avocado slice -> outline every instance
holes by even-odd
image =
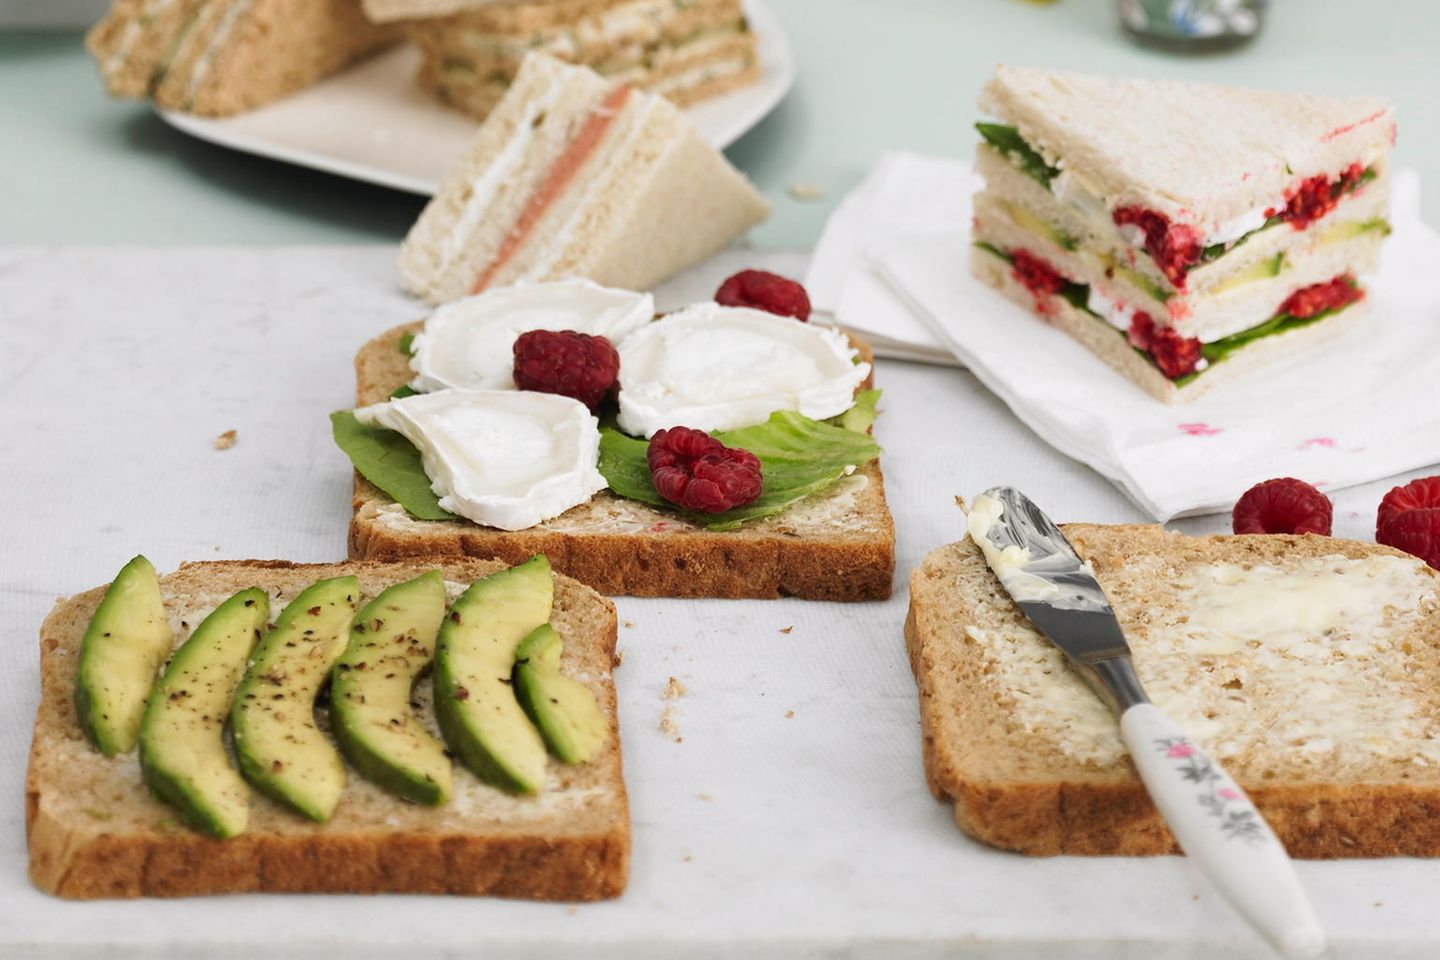
[[[76,678],[75,704],[80,725],[91,741],[107,756],[130,751],[136,744],[147,700],[158,670],[174,646],[174,636],[167,618],[156,571],[145,556],[136,556],[119,571],[99,604],[83,636]]]
[[[344,650],[361,591],[356,576],[321,580],[302,591],[286,607],[271,630],[261,638],[235,696],[231,711],[232,735],[241,771],[260,791],[320,823],[328,819],[338,804],[346,779],[339,751],[319,732],[314,715],[315,699],[336,658]]]
[[[331,729],[344,755],[361,774],[384,789],[416,803],[439,805],[451,796],[452,767],[441,743],[422,726],[410,704],[417,677],[431,664],[446,605],[444,578],[439,571],[432,571],[414,579],[390,586],[362,608],[350,630],[349,642],[332,672],[330,713]]]
[[[1354,239],[1370,232],[1381,231],[1383,235],[1388,235],[1391,231],[1388,221],[1382,218],[1375,218],[1364,221],[1351,221],[1332,225],[1325,230],[1321,238],[1321,243],[1326,244],[1339,243]]]
[[[1285,267],[1285,254],[1281,252],[1269,258],[1260,261],[1211,288],[1210,294],[1219,294],[1237,288],[1246,284],[1278,276]]]
[[[440,630],[434,668],[434,695],[436,715],[446,742],[465,766],[494,786],[515,793],[536,793],[543,785],[546,761],[545,744],[516,699],[512,677],[518,646],[531,631],[549,620],[553,601],[553,579],[548,558],[539,554],[524,563],[476,581],[456,600]]]
[[[1016,225],[1047,240],[1068,251],[1076,250],[1079,244],[1077,239],[1071,236],[1059,227],[1016,204],[1002,202],[1003,207]]]
[[[563,644],[558,634],[548,622],[532,631],[519,645],[514,675],[516,697],[534,723],[552,753],[566,763],[577,764],[587,762],[599,753],[608,738],[609,724],[588,687],[562,674],[559,667]]]
[[[248,819],[249,792],[242,778],[232,767],[223,739],[223,728],[233,696],[245,670],[247,660],[269,617],[269,598],[263,589],[251,588],[233,595],[206,617],[174,655],[149,697],[139,732],[139,760],[144,779],[158,799],[177,807],[186,823],[216,838],[230,838],[243,832]]]

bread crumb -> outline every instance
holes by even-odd
[[[787,189],[791,197],[802,202],[816,202],[824,199],[825,193],[819,186],[807,181],[795,181],[790,184]]]
[[[779,629],[779,633],[787,635],[791,633],[795,626],[791,625]]]
[[[688,863],[692,862],[693,858],[690,853],[686,852],[682,858],[682,862]]]
[[[626,620],[622,622],[624,628],[629,629],[633,629],[635,625],[633,621]]]
[[[576,906],[572,905],[567,908],[567,914],[571,916],[575,916],[578,912],[578,907]]]
[[[786,719],[792,719],[795,715],[795,711],[792,709],[786,711],[785,716]]]
[[[214,440],[213,445],[216,450],[226,450],[234,446],[237,436],[237,431],[234,429],[230,429],[217,436]]]
[[[683,743],[683,738],[680,734],[678,725],[675,719],[675,713],[673,704],[665,707],[659,723],[659,729],[675,743]]]
[[[969,510],[968,505],[964,497],[957,494],[954,498],[956,506],[964,513],[968,514]]]
[[[685,695],[687,689],[685,685],[674,676],[669,676],[663,696],[664,700],[675,700]]]
[[[1384,903],[1380,901],[1376,901],[1372,906],[1376,908],[1383,907]]]

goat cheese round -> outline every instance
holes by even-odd
[[[597,469],[600,436],[597,419],[578,401],[559,395],[511,390],[446,390],[393,400],[354,410],[360,423],[396,430],[408,439],[421,453],[422,465],[442,508],[480,524],[510,531],[528,528],[584,503],[608,485]]]
[[[409,386],[417,391],[429,392],[447,388],[513,390],[513,346],[520,334],[534,330],[567,330],[605,337],[615,343],[650,321],[654,315],[654,302],[651,294],[604,287],[582,278],[561,281],[500,287],[441,306],[427,319],[423,331],[414,337],[411,367],[417,374]]]
[[[751,309],[704,302],[658,320],[630,335],[619,346],[619,427],[627,433],[648,437],[661,429],[680,425],[707,431],[731,429],[761,423],[777,410],[793,410],[816,420],[836,416],[854,404],[854,392],[869,374],[869,363],[855,363],[857,352],[844,335],[835,329]]]

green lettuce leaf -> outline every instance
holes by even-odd
[[[398,432],[361,424],[350,410],[331,413],[332,433],[337,446],[347,455],[358,472],[416,518],[426,520],[454,520],[455,516],[441,508],[424,471],[419,452],[411,442]]]
[[[400,337],[398,343],[399,352],[407,356],[413,356],[413,346],[414,334],[407,332]]]
[[[390,399],[400,399],[411,396],[417,395],[418,391],[411,388],[408,384],[404,384],[394,390],[390,395]]]
[[[868,434],[805,417],[792,411],[777,411],[763,424],[712,434],[726,446],[747,449],[761,460],[763,483],[760,498],[748,505],[718,514],[685,514],[689,519],[714,531],[733,530],[746,521],[777,514],[794,503],[826,488],[846,475],[848,468],[861,466],[878,457],[881,449]],[[610,425],[601,429],[599,469],[613,492],[622,497],[678,511],[654,489],[646,457],[648,441],[625,435]]]
[[[974,126],[990,146],[1010,157],[1022,171],[1048,188],[1052,179],[1059,174],[1059,169],[1051,166],[1019,134],[1015,127],[1002,124],[979,122]]]

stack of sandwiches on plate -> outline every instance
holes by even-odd
[[[972,268],[976,276],[1063,329],[1150,394],[1169,403],[1190,401],[1213,386],[1336,336],[1359,322],[1365,294],[1359,277],[1375,267],[1382,240],[1388,234],[1389,156],[1396,130],[1391,108],[1377,99],[1347,99],[1167,81],[1123,80],[1001,65],[981,93],[980,108],[1002,122],[977,124],[983,138],[975,162],[987,185],[975,199]]]
[[[442,101],[481,119],[499,102],[529,52],[540,51],[569,62],[586,65],[608,78],[658,93],[682,107],[756,82],[760,73],[755,40],[739,0],[522,0],[514,3],[489,0],[364,0],[365,13],[378,23],[402,22],[407,35],[424,55],[417,81]]]
[[[165,109],[211,116],[224,116],[252,109],[293,93],[400,39],[397,27],[372,23],[364,17],[357,0],[116,0],[107,14],[88,33],[86,41],[109,94],[119,97],[149,98]]]

